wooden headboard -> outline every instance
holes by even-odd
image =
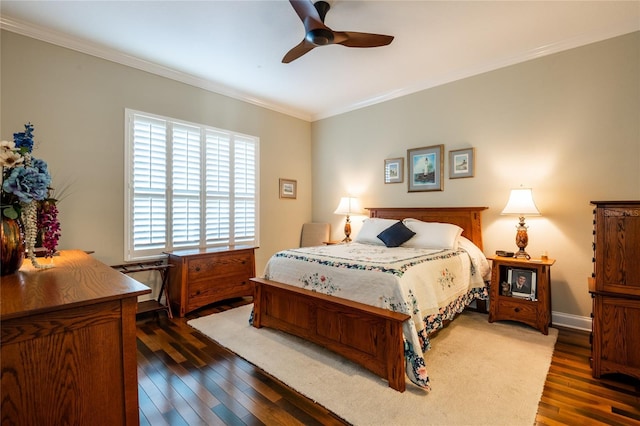
[[[462,235],[470,240],[481,249],[483,250],[481,220],[481,212],[488,207],[444,207],[422,208],[382,208],[367,208],[370,212],[370,217],[375,218],[395,219],[400,220],[407,218],[412,218],[427,222],[432,222],[451,223],[460,226],[463,230]]]

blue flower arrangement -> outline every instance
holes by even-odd
[[[35,127],[30,123],[26,123],[24,132],[13,133],[13,141],[0,141],[0,164],[2,168],[2,187],[0,203],[1,214],[10,219],[21,219],[25,230],[25,241],[29,258],[36,267],[41,267],[35,259],[35,244],[38,232],[38,211],[42,201],[56,201],[47,198],[50,190],[51,179],[47,163],[32,156],[34,145],[33,132]],[[59,236],[59,223],[55,242]]]

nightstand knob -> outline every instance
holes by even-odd
[[[196,268],[195,266],[195,271],[198,272],[199,272],[201,268],[198,266]]]
[[[513,310],[517,313],[520,312],[521,308],[519,307],[517,307]]]

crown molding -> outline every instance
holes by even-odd
[[[626,24],[612,30],[586,34],[559,42],[539,47],[514,55],[469,68],[462,69],[438,79],[430,79],[369,98],[353,104],[311,116],[312,121],[316,121],[356,110],[425,90],[509,66],[579,47],[635,32],[640,30],[640,23],[635,19],[630,19]]]
[[[263,100],[244,92],[138,58],[125,53],[29,23],[13,19],[0,15],[0,28],[49,43],[107,60],[167,78],[280,113],[311,122],[342,114],[418,92],[484,73],[578,47],[634,32],[640,30],[640,24],[633,17],[626,23],[613,30],[585,34],[559,42],[536,48],[473,67],[466,68],[439,78],[426,80],[371,97],[337,108],[314,114]]]
[[[116,50],[62,33],[26,22],[0,15],[0,28],[12,32],[52,44],[140,70],[183,83],[267,109],[307,121],[311,121],[311,117],[308,113],[281,105],[264,101],[246,93],[182,72],[135,57]]]

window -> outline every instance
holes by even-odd
[[[259,138],[127,109],[125,113],[126,132],[125,145],[125,260],[136,260],[155,257],[170,250],[242,244],[258,245],[258,202]]]

